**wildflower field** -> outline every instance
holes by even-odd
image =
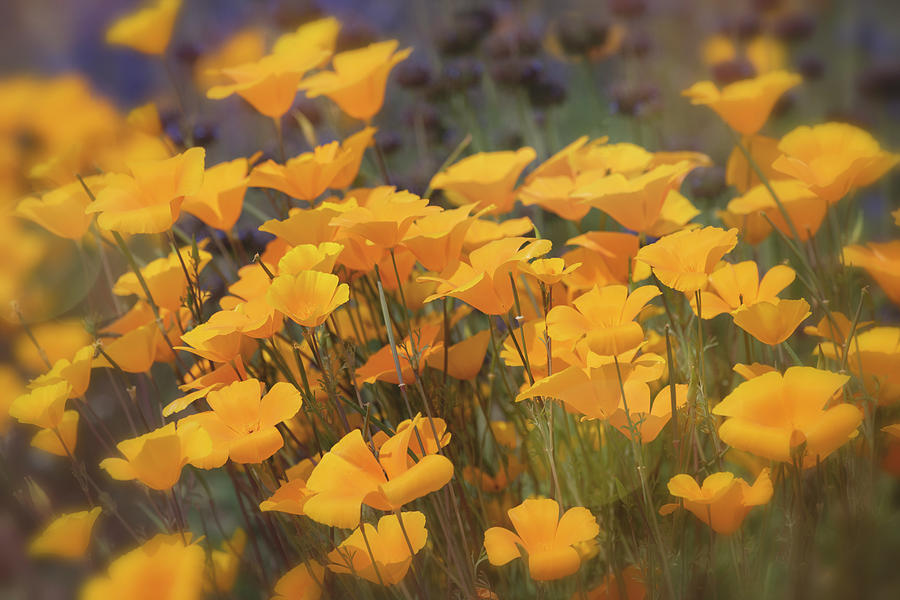
[[[10,0],[2,10],[0,82],[0,597],[12,600],[379,599],[900,599],[900,193],[897,189],[900,95],[900,13],[891,2],[836,0],[387,1]]]

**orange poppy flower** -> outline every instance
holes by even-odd
[[[195,274],[199,274],[212,259],[212,254],[202,249],[197,250],[199,261],[195,265],[192,259],[192,249],[183,247],[172,252],[166,257],[154,260],[140,270],[153,302],[160,308],[176,312],[182,305],[182,301],[187,295],[188,281],[185,274],[185,266],[193,279]],[[129,271],[118,278],[113,287],[112,292],[119,296],[135,295],[140,300],[147,301],[146,294],[135,273]]]
[[[742,240],[751,245],[756,245],[763,241],[768,237],[772,230],[771,225],[765,219],[762,212],[755,212],[743,215],[739,215],[727,210],[717,210],[716,215],[726,227],[740,230]]]
[[[164,53],[171,37],[173,27],[183,0],[156,0],[153,4],[121,18],[112,24],[106,31],[106,43],[113,45],[123,45],[148,55],[160,55]]]
[[[209,99],[222,99],[235,94],[239,95],[263,115],[277,120],[290,110],[296,96],[298,86],[306,73],[326,60],[331,52],[311,44],[300,51],[277,51],[264,56],[253,62],[225,68],[220,71],[221,76],[228,79],[229,83],[211,87],[206,94]]]
[[[207,557],[202,545],[190,543],[190,532],[182,534],[159,534],[141,546],[118,557],[110,565],[106,574],[92,578],[82,588],[79,597],[85,600],[148,599],[176,599],[194,600],[202,597],[203,575]]]
[[[406,191],[397,191],[393,186],[381,186],[371,190],[364,206],[351,207],[333,218],[330,224],[341,228],[337,238],[357,236],[381,248],[393,248],[399,245],[415,220],[443,211],[439,206],[429,206],[429,200]]]
[[[732,83],[719,90],[713,82],[709,81],[698,82],[681,93],[691,99],[691,104],[708,106],[713,110],[735,131],[744,135],[752,135],[758,132],[766,122],[778,99],[788,90],[800,84],[803,80],[799,75],[780,70],[764,74],[751,79],[743,80]]]
[[[619,355],[635,348],[644,341],[644,330],[635,320],[646,304],[661,293],[656,286],[642,286],[629,293],[625,285],[611,285],[600,288],[596,287],[575,299],[572,306],[559,305],[551,309],[547,315],[547,327],[550,338],[555,341],[574,342],[583,338],[590,352],[600,355]]]
[[[245,158],[239,158],[231,161],[221,163],[206,169],[202,184],[196,193],[185,197],[182,206],[182,210],[193,215],[211,227],[224,231],[230,230],[237,222],[242,211],[244,198],[249,180],[247,176],[249,161]]]
[[[47,372],[31,381],[28,385],[29,390],[47,385],[64,381],[70,385],[69,398],[77,398],[83,396],[89,387],[93,358],[95,350],[93,344],[82,348],[73,356],[71,360],[63,358],[55,362],[52,368]]]
[[[823,200],[830,204],[835,203],[854,189],[866,186],[879,179],[900,161],[900,156],[883,150],[875,139],[867,132],[849,124],[833,122],[810,127],[802,125],[784,136],[777,146],[782,155],[771,165],[774,169],[801,181]]]
[[[640,443],[645,444],[653,442],[671,418],[672,412],[671,391],[669,386],[662,388],[656,395],[651,404],[651,394],[648,386],[644,383],[643,387],[635,387],[634,393],[630,394],[630,390],[626,387],[626,397],[619,399],[618,409],[608,417],[607,422],[631,440],[636,438]],[[688,393],[688,385],[675,385],[675,409],[686,405]]]
[[[219,311],[211,316],[207,321],[196,326],[180,337],[188,346],[176,346],[175,348],[187,351],[217,363],[228,363],[240,355],[243,338],[242,334],[235,328],[233,319],[224,311]]]
[[[560,507],[554,499],[532,498],[506,512],[516,532],[502,527],[492,527],[485,532],[484,546],[491,564],[498,567],[522,556],[521,546],[527,554],[531,578],[537,581],[548,581],[562,578],[577,572],[581,565],[581,556],[576,548],[581,543],[590,541],[599,534],[599,527],[594,517],[587,508],[575,507],[568,510],[560,517]]]
[[[428,271],[442,272],[450,264],[458,259],[461,254],[465,237],[476,217],[471,215],[475,205],[469,204],[457,208],[428,214],[417,218],[407,229],[402,242]]]
[[[197,425],[207,433],[212,441],[212,451],[194,464],[208,469],[222,466],[228,459],[237,463],[260,463],[273,455],[282,447],[284,442],[277,425],[290,419],[300,410],[302,403],[301,394],[291,384],[282,382],[276,384],[263,396],[262,392],[263,383],[255,379],[239,381],[210,392],[206,398],[211,410],[190,415],[179,421],[179,426]]]
[[[792,462],[792,453],[802,448],[801,464],[805,468],[811,467],[848,441],[853,436],[863,417],[862,413],[855,405],[838,403],[825,408],[848,380],[848,376],[808,367],[790,367],[785,373],[769,372],[742,383],[714,408],[712,413],[727,418],[719,428],[719,437],[732,447],[775,461]]]
[[[334,310],[349,300],[349,286],[345,283],[340,283],[339,278],[333,274],[307,270],[294,275],[279,275],[272,282],[266,295],[268,304],[295,322],[305,327],[316,327],[322,324]]]
[[[515,278],[524,262],[547,253],[552,245],[549,240],[528,240],[527,238],[513,237],[490,242],[471,252],[468,263],[460,262],[451,273],[435,277],[421,277],[420,281],[434,281],[439,283],[437,292],[426,299],[426,303],[447,296],[458,298],[485,314],[498,315],[508,312],[514,304],[514,297],[510,281],[510,274]]]
[[[221,73],[224,69],[256,61],[266,54],[266,32],[259,26],[251,25],[234,33],[215,49],[199,56],[194,65],[193,71],[194,79],[198,88],[204,91],[214,86],[227,84],[230,80]]]
[[[664,285],[682,292],[691,293],[704,287],[708,280],[709,275],[724,255],[732,250],[737,243],[737,229],[731,229],[726,231],[715,227],[707,227],[700,229],[679,231],[664,237],[654,243],[641,248],[636,255],[637,260],[650,266],[657,277]]]
[[[589,212],[591,207],[581,202],[581,197],[572,195],[574,191],[578,189],[579,183],[576,179],[563,175],[563,176],[530,178],[523,186],[518,189],[518,197],[524,206],[537,205],[546,210],[554,213],[567,220],[578,222]]]
[[[184,425],[176,427],[175,422],[169,424],[137,437],[120,442],[116,447],[125,458],[107,458],[100,463],[100,467],[107,471],[111,477],[117,480],[138,480],[154,490],[167,490],[173,487],[180,477],[182,469],[187,463],[201,460],[213,451],[213,444],[208,433],[196,425]]]
[[[729,535],[735,532],[740,526],[752,507],[767,504],[773,495],[773,488],[767,467],[761,471],[752,486],[742,479],[734,477],[731,472],[720,472],[712,474],[705,478],[701,488],[691,475],[680,474],[671,478],[668,483],[668,489],[672,495],[683,499],[684,508],[688,510],[718,533]],[[678,508],[677,504],[667,504],[660,509],[660,514],[667,514]]]
[[[298,515],[304,515],[304,507],[306,502],[314,493],[306,487],[306,481],[317,463],[310,459],[305,459],[285,472],[288,479],[268,498],[259,504],[260,511],[275,511]],[[315,460],[321,460],[320,456]]]
[[[297,199],[311,201],[316,199],[327,189],[343,189],[350,185],[356,177],[366,148],[371,144],[375,132],[374,128],[368,127],[350,136],[341,143],[334,141],[324,145],[316,146],[313,151],[304,153],[288,160],[282,165],[270,160],[255,167],[250,176],[250,186],[275,189]],[[312,240],[303,240],[305,244]]]
[[[593,231],[569,239],[566,243],[580,248],[562,255],[567,264],[582,263],[567,279],[566,284],[570,290],[583,290],[615,283],[625,284],[631,281],[638,281],[649,276],[649,268],[643,263],[638,263],[634,259],[639,249],[639,237],[633,234],[621,232]]]
[[[30,393],[22,395],[15,399],[9,407],[9,415],[16,419],[21,423],[33,425],[45,429],[54,429],[60,425],[68,398],[70,397],[71,387],[67,381],[60,381],[33,389]]]
[[[693,228],[698,226],[689,222],[702,212],[686,197],[673,188],[666,196],[659,214],[657,218],[646,231],[647,235],[654,237],[661,237],[685,228]]]
[[[628,176],[615,172],[591,182],[575,190],[572,195],[582,198],[585,203],[608,214],[625,228],[638,232],[648,232],[659,219],[664,204],[670,192],[676,189],[692,167],[686,160],[673,164],[664,164],[653,167],[649,171]]]
[[[723,262],[709,277],[707,289],[700,292],[702,319],[711,319],[723,313],[729,313],[743,306],[747,306],[760,302],[776,303],[779,299],[778,294],[794,281],[796,274],[792,268],[779,264],[767,271],[760,281],[757,262],[752,261],[744,261],[735,264]],[[691,307],[697,315],[696,298],[691,298]]]
[[[84,212],[90,204],[90,198],[79,180],[64,185],[37,197],[24,198],[16,206],[15,215],[32,221],[57,236],[75,240],[81,239],[89,228],[93,216]],[[98,193],[103,187],[103,176],[91,176],[84,179],[92,193]]]
[[[862,267],[877,283],[882,290],[893,303],[900,306],[900,239],[883,243],[869,243],[864,246],[856,245],[847,246],[843,248],[843,257],[845,264],[856,267]]]
[[[359,429],[355,429],[346,435],[326,453],[313,470],[305,486],[315,493],[305,504],[304,511],[312,520],[332,526],[348,528],[358,526],[360,518],[360,508],[363,503],[379,510],[397,510],[407,503],[442,488],[453,477],[453,465],[445,456],[428,452],[416,462],[412,456],[421,456],[419,440],[427,444],[426,452],[437,448],[429,420],[416,417],[414,426],[407,426],[383,443],[376,457],[365,442]],[[434,424],[440,437],[445,427],[441,420],[434,418]],[[354,486],[347,486],[347,481],[355,481]]]
[[[801,240],[805,241],[811,238],[818,230],[825,216],[828,207],[826,202],[820,198],[803,183],[795,180],[777,180],[770,183]],[[794,238],[794,234],[784,217],[775,200],[766,186],[759,184],[740,197],[731,200],[727,206],[727,211],[739,217],[745,215],[764,214],[781,233],[790,238]]]
[[[46,526],[43,530],[29,545],[29,554],[38,556],[45,555],[56,556],[71,559],[81,558],[86,554],[89,544],[94,524],[101,511],[101,507],[96,507],[90,510],[65,514],[58,517]]]
[[[773,168],[773,162],[782,155],[778,148],[779,140],[758,134],[750,136],[743,136],[742,143],[766,178],[771,181],[791,178]],[[726,166],[726,183],[735,187],[742,195],[754,187],[762,183],[741,149],[735,145],[730,154]]]
[[[564,403],[568,409],[589,418],[605,419],[616,410],[621,390],[620,384],[614,369],[607,368],[595,368],[587,369],[577,366],[572,366],[539,379],[516,397],[517,402],[529,398],[537,397],[554,398]],[[634,389],[646,385],[642,382],[625,380],[622,385],[625,389],[626,395],[634,394]]]
[[[430,183],[431,188],[443,190],[449,201],[455,205],[460,206],[475,203],[478,210],[489,209],[491,214],[506,214],[512,210],[515,199],[515,185],[524,168],[535,159],[536,153],[531,147],[525,147],[514,151],[485,152],[472,155],[456,162],[434,176]]]
[[[352,573],[369,581],[389,586],[397,584],[406,576],[411,564],[413,554],[417,553],[425,546],[427,535],[425,515],[417,511],[409,511],[380,517],[377,528],[365,522],[360,526],[365,529],[365,537],[359,528],[339,544],[337,548],[328,554],[328,569],[337,573]]]
[[[275,584],[273,600],[320,600],[323,591],[322,586],[326,569],[316,561],[310,561],[296,566],[283,575]]]
[[[463,243],[463,251],[470,252],[490,242],[510,237],[522,236],[534,231],[534,225],[528,217],[509,219],[499,222],[480,218],[475,219],[466,233]]]
[[[760,341],[766,344],[773,346],[780,344],[789,338],[800,324],[811,314],[809,305],[804,299],[790,300],[763,301],[741,307],[733,312],[734,323]]]
[[[849,346],[847,356],[847,366],[863,383],[867,392],[878,400],[880,405],[890,404],[900,399],[900,328],[881,326],[856,334]],[[840,365],[843,358],[841,350],[832,343],[820,343],[815,351]],[[849,325],[846,325],[848,333],[843,335],[849,335]],[[838,319],[838,328],[842,324]]]
[[[96,196],[96,200],[85,209],[87,213],[99,213],[98,224],[104,229],[132,234],[141,233],[160,233],[168,230],[178,218],[184,197],[199,192],[203,179],[205,152],[204,148],[192,148],[170,159],[136,162],[129,165],[130,174],[111,174],[106,176],[106,185]]]
[[[387,79],[394,66],[408,57],[413,49],[409,48],[396,52],[398,43],[395,39],[371,44],[363,48],[338,53],[332,59],[334,71],[323,71],[310,76],[301,82],[300,88],[306,90],[308,97],[328,96],[345,114],[357,119],[368,121],[380,110],[383,103]]]
[[[77,447],[79,415],[78,410],[65,410],[63,414],[59,425],[53,429],[42,429],[35,434],[31,441],[32,446],[54,455],[64,457],[73,456]]]

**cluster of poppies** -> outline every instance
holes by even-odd
[[[31,186],[2,218],[4,258],[0,291],[19,363],[0,366],[0,421],[8,439],[26,434],[37,451],[58,456],[71,490],[64,505],[26,473],[16,494],[40,524],[28,551],[49,561],[90,561],[94,572],[80,584],[83,599],[240,597],[313,600],[322,597],[483,598],[552,597],[636,599],[700,594],[690,571],[697,562],[747,578],[747,551],[774,552],[769,541],[725,553],[726,568],[711,558],[717,536],[769,536],[785,519],[793,524],[785,555],[795,556],[817,529],[817,502],[844,496],[853,479],[875,476],[861,466],[883,458],[884,471],[900,474],[900,328],[882,322],[900,302],[900,240],[867,243],[856,191],[884,179],[900,159],[860,127],[836,122],[797,127],[778,138],[761,134],[779,98],[804,81],[801,75],[760,65],[759,74],[723,86],[704,80],[684,90],[685,99],[713,110],[734,136],[725,176],[734,192],[719,212],[702,212],[682,190],[685,179],[714,161],[697,151],[651,151],[637,144],[582,136],[540,160],[535,148],[468,153],[468,137],[450,154],[421,195],[394,186],[376,133],[390,74],[412,51],[392,39],[338,52],[339,21],[325,17],[283,34],[272,43],[247,30],[197,61],[197,82],[207,102],[231,102],[258,121],[272,151],[207,163],[230,149],[172,138],[153,102],[123,115],[74,77],[0,82],[0,113],[43,134],[42,147],[12,166]],[[106,40],[163,61],[181,0],[158,0],[110,25]],[[70,252],[73,242],[82,271],[94,270],[93,284],[62,318],[40,321],[69,294],[40,269]],[[332,112],[342,134],[330,143],[294,106],[299,92]],[[302,131],[309,151],[285,156],[285,136]]]

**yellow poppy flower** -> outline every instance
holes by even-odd
[[[704,287],[719,260],[737,244],[737,229],[731,229],[726,231],[715,227],[706,227],[701,229],[679,231],[664,237],[654,243],[641,248],[636,255],[637,260],[650,266],[657,277],[664,285],[682,292],[691,293]]]
[[[79,414],[77,410],[65,410],[59,424],[55,429],[42,429],[35,434],[31,441],[32,446],[54,455],[62,457],[69,457],[74,455],[76,450],[78,435]]]
[[[198,57],[193,69],[194,79],[198,88],[204,91],[216,85],[226,85],[230,80],[221,73],[224,69],[255,62],[266,54],[265,32],[261,27],[252,25],[234,33],[215,49]]]
[[[572,195],[582,198],[585,203],[608,214],[625,228],[638,232],[648,232],[658,220],[669,193],[677,188],[692,167],[686,160],[673,164],[664,164],[656,166],[648,171],[627,177],[621,173],[616,172],[595,180],[575,190]]]
[[[607,420],[609,424],[619,430],[622,434],[631,439],[635,439],[643,444],[653,442],[671,418],[672,414],[671,386],[664,386],[656,395],[651,403],[651,394],[648,386],[644,383],[643,387],[636,388],[634,394],[629,394],[630,390],[626,387],[626,398],[620,398],[618,408]],[[688,393],[688,385],[675,385],[675,409],[686,405]]]
[[[69,398],[77,398],[83,396],[89,386],[93,359],[95,350],[93,345],[89,345],[80,349],[70,360],[64,358],[56,361],[51,369],[28,384],[29,390],[46,385],[63,381],[67,382],[70,387]]]
[[[371,143],[375,132],[374,128],[368,127],[348,137],[341,143],[335,141],[328,144],[317,146],[314,150],[289,159],[283,166],[270,160],[255,167],[250,176],[250,186],[275,189],[297,199],[311,201],[317,199],[327,188],[342,189],[350,185],[356,176],[365,150]]]
[[[823,200],[830,204],[835,203],[856,188],[867,186],[879,179],[900,161],[900,156],[883,150],[873,136],[860,128],[844,123],[831,122],[811,127],[800,126],[783,137],[777,146],[782,155],[771,165],[774,169],[801,181]]]
[[[547,314],[547,330],[551,340],[574,343],[583,338],[588,349],[597,355],[618,355],[636,348],[644,341],[644,330],[635,320],[640,312],[650,301],[661,293],[656,286],[641,286],[630,293],[625,285],[610,285],[603,287],[596,287],[575,299],[571,306],[561,305],[553,307]]]
[[[320,600],[323,591],[322,587],[326,568],[314,561],[310,561],[296,566],[283,575],[275,584],[273,600]]]
[[[160,308],[176,311],[182,306],[182,302],[187,296],[188,281],[185,272],[185,267],[193,280],[212,259],[212,255],[201,248],[198,252],[199,261],[196,265],[196,274],[191,248],[181,247],[167,256],[152,261],[140,269],[142,277],[148,288],[153,302]],[[112,292],[119,296],[135,295],[141,300],[147,301],[146,294],[135,273],[130,271],[118,278],[113,287]]]
[[[691,104],[708,106],[713,110],[735,131],[743,135],[752,135],[758,132],[766,122],[778,99],[788,90],[800,84],[803,80],[799,75],[780,70],[763,74],[754,78],[738,81],[725,86],[721,90],[711,81],[698,82],[681,93],[691,99]]]
[[[457,208],[428,214],[416,219],[409,227],[404,235],[402,244],[412,252],[418,260],[427,270],[441,272],[451,263],[460,257],[465,238],[476,217],[471,214],[476,205],[469,204]]]
[[[94,524],[101,511],[101,507],[96,507],[90,510],[65,514],[58,517],[48,525],[44,529],[29,545],[29,555],[49,555],[72,559],[81,558],[86,554],[89,544]]]
[[[306,90],[308,97],[328,96],[348,116],[368,122],[380,110],[383,103],[387,79],[394,66],[408,57],[413,49],[409,48],[397,52],[398,43],[395,39],[371,44],[366,47],[339,53],[334,56],[332,62],[334,70],[316,73],[301,82],[300,88]]]
[[[147,6],[114,22],[106,31],[106,40],[108,44],[126,46],[145,54],[154,55],[160,55],[164,53],[168,45],[176,18],[183,0],[157,0]]]
[[[70,396],[71,386],[67,381],[60,381],[33,389],[30,393],[22,395],[15,399],[10,406],[8,414],[22,423],[38,426],[44,429],[53,429],[59,426],[62,420],[66,402]]]
[[[857,332],[849,346],[847,354],[847,366],[863,383],[867,392],[877,399],[880,405],[886,405],[900,400],[900,327],[879,326],[863,332]],[[840,365],[843,359],[843,352],[830,341],[818,345],[815,351]],[[838,329],[842,329],[842,322],[837,318]],[[845,324],[847,332],[843,336],[849,335],[849,324]]]
[[[705,478],[701,488],[691,475],[680,474],[671,478],[668,483],[668,489],[672,495],[683,499],[684,508],[688,510],[718,533],[729,535],[737,531],[752,507],[767,504],[773,495],[773,488],[768,469],[762,469],[753,485],[752,485],[728,472],[720,472],[714,473]],[[662,506],[660,512],[666,514],[679,507],[671,504]]]
[[[364,206],[353,207],[334,217],[329,224],[340,227],[337,239],[347,236],[357,236],[381,248],[394,248],[400,243],[416,219],[442,212],[439,206],[429,206],[429,200],[406,191],[397,191],[393,186],[383,186],[372,189]]]
[[[290,110],[297,93],[297,88],[306,73],[328,58],[329,53],[321,48],[310,47],[301,52],[276,52],[264,56],[253,62],[225,68],[220,71],[221,76],[228,79],[229,83],[210,87],[205,95],[211,99],[223,99],[237,93],[262,115],[278,120]]]
[[[302,407],[301,395],[292,384],[281,382],[275,384],[266,394],[262,396],[262,383],[256,379],[245,379],[209,392],[205,399],[212,410],[187,416],[179,421],[179,427],[197,425],[207,433],[212,441],[212,451],[197,461],[191,461],[196,465],[208,469],[220,467],[228,460],[238,463],[260,463],[275,454],[283,446],[284,440],[276,425],[291,419]]]
[[[449,201],[455,205],[460,206],[475,203],[478,210],[489,209],[491,214],[506,214],[512,210],[515,199],[515,185],[524,168],[534,160],[537,154],[531,147],[524,147],[514,151],[483,152],[469,156],[451,165],[434,176],[430,183],[431,188],[443,190]]]
[[[562,578],[577,572],[581,565],[581,557],[575,546],[591,540],[599,534],[599,527],[594,517],[587,508],[577,507],[569,509],[560,517],[560,508],[556,500],[535,498],[526,501],[506,512],[516,532],[502,527],[492,527],[485,532],[484,546],[491,564],[495,566],[503,565],[523,555],[520,547],[527,553],[530,576],[537,581],[548,581]]]
[[[785,373],[769,372],[744,382],[713,408],[712,413],[727,418],[719,428],[719,437],[732,447],[775,461],[791,462],[793,452],[802,452],[800,458],[803,468],[811,467],[849,441],[863,419],[862,413],[855,405],[839,403],[826,407],[848,380],[848,376],[808,367],[789,367]]]
[[[322,324],[334,310],[349,300],[349,286],[345,283],[340,283],[339,278],[333,274],[316,271],[303,271],[295,275],[279,275],[272,282],[266,296],[268,304],[295,322],[306,327],[315,327]]]
[[[779,140],[761,135],[752,135],[742,137],[742,144],[769,182],[782,179],[791,179],[786,175],[773,168],[773,162],[782,155],[778,148]],[[744,194],[762,182],[743,152],[739,147],[735,145],[730,154],[726,166],[726,183],[736,188],[740,194]]]
[[[883,243],[870,243],[863,246],[857,245],[843,247],[843,257],[845,264],[856,267],[863,267],[893,303],[900,306],[900,239]]]
[[[702,319],[710,319],[724,313],[729,313],[743,306],[747,306],[760,302],[777,303],[779,293],[794,281],[796,274],[793,269],[784,265],[778,265],[767,271],[760,281],[757,262],[752,261],[744,261],[735,264],[722,262],[709,276],[707,289],[700,292]],[[691,307],[697,315],[696,298],[691,298]]]
[[[154,490],[170,490],[179,479],[183,467],[190,462],[198,461],[206,457],[213,449],[212,441],[208,433],[196,425],[176,427],[175,422],[134,438],[125,440],[116,445],[124,458],[115,457],[105,459],[99,464],[113,478],[119,480],[138,480]]]
[[[237,222],[242,211],[244,198],[249,181],[247,175],[249,161],[245,158],[239,158],[232,161],[220,163],[205,170],[202,184],[195,194],[186,196],[182,204],[182,210],[193,215],[211,227],[224,231],[230,230]]]
[[[829,206],[803,183],[795,180],[777,180],[770,183],[799,237],[803,241],[810,239],[818,231]],[[790,238],[795,238],[793,231],[787,222],[768,188],[763,184],[759,184],[740,197],[732,199],[727,206],[727,212],[738,216],[760,214],[769,221],[784,235]]]
[[[514,305],[514,297],[510,281],[510,275],[515,279],[523,263],[528,260],[545,254],[550,250],[551,244],[549,240],[528,240],[527,238],[513,237],[490,242],[471,252],[468,263],[459,262],[451,273],[435,277],[421,277],[420,281],[437,281],[439,285],[436,293],[426,298],[426,302],[448,296],[457,298],[486,314],[498,315],[507,313]]]
[[[90,203],[90,198],[78,180],[64,185],[44,194],[40,197],[29,197],[20,201],[16,207],[14,214],[34,222],[55,235],[69,239],[77,240],[82,238],[89,228],[93,216],[84,212]],[[103,189],[103,179],[100,175],[85,178],[86,185],[95,193]]]
[[[775,302],[763,301],[743,306],[732,312],[734,323],[760,341],[771,346],[777,345],[788,339],[800,324],[811,314],[809,305],[804,299],[798,300],[776,300]]]
[[[131,174],[111,174],[106,177],[106,185],[96,196],[96,200],[85,209],[87,213],[99,213],[98,224],[104,229],[132,234],[143,233],[159,233],[167,231],[178,218],[184,197],[198,192],[203,180],[205,153],[204,148],[192,148],[170,159],[136,162],[129,165]]]
[[[305,486],[315,493],[305,504],[304,511],[312,520],[337,527],[356,527],[359,523],[362,503],[380,510],[396,510],[411,501],[442,488],[453,477],[453,465],[445,456],[429,452],[416,462],[407,452],[412,451],[416,457],[422,455],[419,441],[434,440],[430,421],[417,416],[415,426],[408,426],[383,443],[376,457],[364,441],[360,429],[355,429],[346,435],[326,453],[313,470]],[[435,425],[440,437],[442,429],[435,419]],[[429,443],[426,451],[436,448],[436,444]],[[352,487],[345,484],[350,480],[356,482]]]
[[[360,529],[357,529],[328,554],[328,570],[339,573],[352,573],[371,582],[390,586],[401,582],[410,568],[413,554],[417,553],[425,546],[427,535],[425,515],[416,510],[383,516],[379,519],[377,528],[368,523],[364,523],[360,526],[365,529],[365,537]]]
[[[189,544],[190,533],[184,534],[159,534],[141,546],[114,559],[105,574],[90,579],[82,588],[79,596],[82,600],[159,599],[199,600],[202,596],[203,576],[206,557],[203,547],[198,544]]]

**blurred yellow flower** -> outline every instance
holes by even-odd
[[[106,40],[108,44],[126,46],[143,53],[151,55],[160,55],[164,53],[169,43],[175,21],[182,4],[182,0],[154,0],[156,1],[131,14],[125,16],[114,22],[106,31]]]
[[[31,543],[29,547],[29,553],[33,555],[48,555],[71,559],[81,558],[86,554],[89,544],[94,524],[101,511],[101,507],[96,507],[90,510],[64,514],[58,517],[48,525],[44,529]]]
[[[309,97],[328,96],[348,116],[368,122],[382,107],[387,79],[394,66],[408,57],[413,49],[409,48],[397,52],[398,42],[394,40],[374,43],[362,48],[338,53],[333,58],[333,71],[323,71],[310,76],[303,80],[300,85]]]
[[[757,133],[767,120],[778,99],[788,90],[800,84],[803,80],[799,75],[780,70],[763,74],[757,77],[732,83],[720,89],[711,81],[698,82],[681,93],[691,99],[691,104],[708,106],[713,110],[735,131],[743,135],[751,135]]]

